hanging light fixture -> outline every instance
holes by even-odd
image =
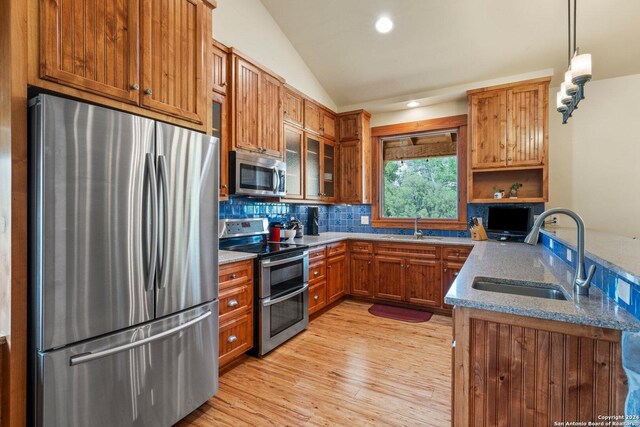
[[[591,69],[591,54],[580,54],[578,49],[576,40],[577,8],[577,0],[574,0],[573,11],[573,51],[571,48],[571,0],[568,0],[568,69],[565,73],[564,77],[564,81],[561,85],[560,91],[557,94],[557,111],[561,113],[563,117],[562,123],[565,124],[572,115],[573,111],[577,109],[580,101],[585,98],[584,93],[584,85],[592,78]]]

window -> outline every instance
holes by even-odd
[[[414,218],[419,217],[427,219],[458,219],[458,179],[457,132],[436,132],[383,140],[383,167],[382,216],[386,218]]]
[[[419,228],[458,230],[466,230],[466,185],[467,177],[466,164],[466,115],[445,118],[372,128],[372,167],[374,199],[372,209],[372,223],[373,227],[392,228],[413,228],[415,218],[420,217]]]

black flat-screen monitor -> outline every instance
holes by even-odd
[[[533,225],[533,210],[529,207],[505,207],[498,206],[494,207],[489,207],[488,214],[487,232],[505,235],[526,236]]]

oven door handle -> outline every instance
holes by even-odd
[[[293,292],[277,298],[273,299],[268,299],[262,302],[263,306],[267,307],[281,302],[291,298],[300,294],[304,292],[308,289],[308,283],[305,283],[302,288],[299,289]]]
[[[266,268],[284,264],[302,259],[308,256],[308,251],[304,251],[301,255],[293,257],[275,261],[261,261],[261,266]]]

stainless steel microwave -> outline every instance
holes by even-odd
[[[269,158],[262,155],[250,153],[231,151],[229,154],[229,170],[230,194],[235,195],[239,195],[273,197],[284,197],[286,194],[286,163],[280,160]]]

